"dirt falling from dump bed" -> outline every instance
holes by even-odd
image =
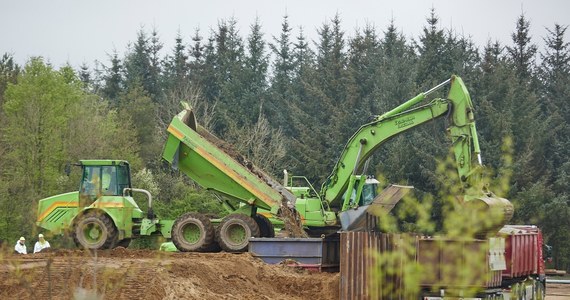
[[[241,165],[245,167],[268,185],[279,192],[277,187],[278,183],[273,179],[258,168],[250,161],[243,156],[228,143],[218,138],[202,127],[198,125],[197,132],[199,134],[211,143],[230,156]],[[285,196],[282,197],[281,210],[278,217],[282,219],[284,223],[284,226],[288,236],[296,238],[308,237],[302,226],[301,220],[298,214],[294,210],[289,207],[289,202]]]
[[[21,256],[10,254],[0,255],[0,299],[26,299],[35,298],[70,299],[76,296],[87,295],[103,295],[105,299],[320,299],[330,300],[338,299],[339,274],[326,273],[310,273],[306,271],[278,265],[268,265],[246,253],[241,254],[219,253],[160,253],[155,251],[119,249],[97,252],[97,257],[86,251],[57,251],[50,253],[32,254]]]

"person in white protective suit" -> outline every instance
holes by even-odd
[[[17,242],[14,249],[16,253],[21,254],[27,254],[27,248],[25,244],[25,239],[24,237],[20,237],[20,238]]]
[[[45,240],[44,236],[40,233],[38,236],[38,240],[35,244],[34,249],[34,253],[37,253],[43,250],[43,249],[50,248],[50,246],[49,242]]]

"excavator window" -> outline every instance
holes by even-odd
[[[378,185],[375,183],[366,183],[363,187],[360,201],[359,205],[361,206],[364,205],[368,205],[374,200],[377,195],[377,189]]]

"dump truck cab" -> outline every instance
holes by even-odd
[[[82,168],[82,177],[79,189],[80,197],[86,200],[94,201],[102,196],[122,196],[124,188],[131,188],[130,173],[130,168],[128,162],[124,161],[110,160],[81,160],[80,165]]]
[[[130,164],[123,160],[82,160],[73,165],[81,167],[81,178],[78,191],[54,196],[40,200],[38,204],[38,217],[36,225],[57,234],[70,233],[78,247],[92,249],[106,249],[121,246],[128,246],[132,238],[142,235],[160,234],[169,238],[173,221],[159,220],[155,217],[152,211],[152,197],[148,191],[131,188]],[[132,196],[132,192],[141,192],[146,194],[148,198],[148,210],[146,214],[141,210]]]

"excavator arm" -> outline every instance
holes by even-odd
[[[376,117],[370,122],[361,126],[348,141],[331,173],[323,184],[321,190],[321,194],[331,207],[339,207],[342,212],[350,208],[354,208],[359,204],[350,195],[357,185],[355,178],[361,175],[366,161],[381,145],[392,137],[440,117],[447,116],[449,125],[447,129],[450,135],[452,148],[455,156],[457,171],[465,192],[479,180],[479,169],[482,165],[481,156],[473,113],[473,105],[467,89],[460,77],[452,76],[451,78],[428,91],[420,94],[388,112]],[[484,198],[489,200],[482,200],[489,206],[499,206],[505,210],[504,215],[505,219],[509,219],[512,215],[512,206],[508,200],[495,197],[490,193],[481,191],[479,195],[462,195],[465,201]],[[425,98],[448,83],[450,86],[447,98],[435,98],[426,104],[418,106]]]

